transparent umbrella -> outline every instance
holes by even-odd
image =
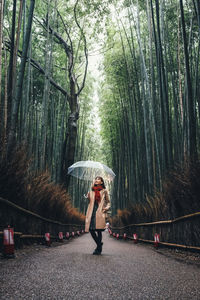
[[[93,161],[87,160],[89,161],[79,161],[75,163],[68,168],[68,174],[78,178],[80,179],[92,181],[96,176],[100,176],[103,177],[104,180],[108,180],[110,182],[113,180],[116,175],[115,174],[109,167],[99,162]]]

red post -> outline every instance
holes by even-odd
[[[160,240],[160,235],[156,233],[155,232],[154,239],[154,244],[155,248],[158,248]]]
[[[80,236],[80,231],[77,231],[77,235]]]
[[[119,239],[119,234],[117,232],[116,238]]]
[[[63,232],[59,232],[59,242],[63,242]]]
[[[66,238],[69,239],[70,235],[68,231],[66,234]]]
[[[133,236],[133,240],[135,244],[138,242],[138,237],[136,233],[134,233]]]
[[[113,237],[117,236],[115,235],[117,234],[113,233]]]
[[[3,230],[3,252],[4,256],[14,256],[14,231],[12,227],[11,229],[9,225],[7,228]]]
[[[126,232],[125,234],[124,232],[123,239],[126,240],[127,236]]]
[[[45,233],[45,237],[46,245],[50,247],[51,243],[50,238],[50,233]]]
[[[73,238],[75,235],[75,233],[73,231],[72,234],[71,234]]]

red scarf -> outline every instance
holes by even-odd
[[[95,202],[96,200],[99,204],[101,199],[100,196],[100,192],[103,188],[103,186],[101,185],[94,185],[92,188],[92,189],[95,193]]]

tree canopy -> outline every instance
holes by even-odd
[[[36,1],[32,0],[0,0],[0,113],[1,117],[0,132],[2,151],[7,159],[13,155],[17,145],[25,143],[28,155],[31,159],[30,171],[36,173],[50,171],[51,180],[64,186],[72,196],[74,206],[78,207],[80,211],[85,211],[85,202],[81,200],[89,185],[67,176],[67,169],[75,161],[88,159],[101,161],[113,169],[116,175],[113,185],[113,214],[133,203],[144,203],[148,195],[153,196],[156,190],[161,191],[164,178],[177,164],[182,165],[186,162],[195,162],[199,155],[200,88],[199,81],[200,27],[200,6],[198,0],[167,0],[155,1],[123,0],[119,1],[79,0]],[[98,67],[91,64],[96,58],[99,62]]]

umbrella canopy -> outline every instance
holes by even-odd
[[[93,161],[87,160],[89,161],[79,161],[75,163],[68,168],[68,174],[83,180],[93,180],[96,176],[100,176],[103,177],[104,180],[112,181],[116,175],[115,174],[109,167],[99,162]]]

